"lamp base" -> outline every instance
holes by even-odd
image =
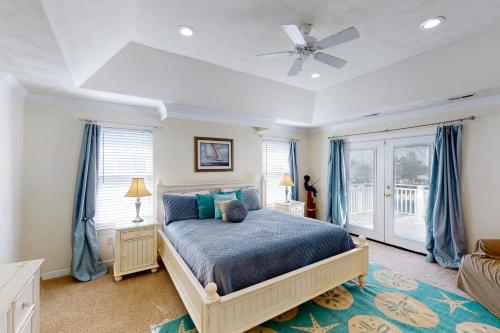
[[[139,215],[141,206],[141,202],[139,197],[138,196],[135,204],[136,208],[136,218],[131,222],[137,223],[145,221]]]
[[[288,186],[285,186],[285,203],[289,203],[290,202],[289,197],[288,193],[289,194]]]
[[[137,223],[145,221],[142,219],[144,218],[139,217],[137,217],[131,222]]]

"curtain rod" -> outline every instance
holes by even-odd
[[[259,136],[262,140],[269,141],[281,141],[285,142],[292,141],[297,142],[301,141],[299,139],[291,138],[274,137],[270,136],[259,135]]]
[[[149,125],[134,124],[130,123],[116,122],[108,121],[104,121],[89,119],[81,119],[80,117],[79,121],[85,122],[98,123],[107,124],[111,124],[127,126],[142,127],[152,129],[162,129],[162,127],[161,126]]]
[[[329,140],[338,138],[355,136],[372,134],[383,133],[408,129],[418,128],[444,124],[450,123],[461,122],[468,120],[474,120],[477,118],[474,116],[469,116],[469,117],[452,120],[433,123],[429,123],[427,124],[404,127],[392,129],[388,129],[376,131],[366,132],[357,133],[345,135],[333,136],[329,136],[328,138]]]

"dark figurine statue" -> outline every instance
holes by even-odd
[[[304,187],[306,191],[311,192],[314,196],[315,198],[317,195],[317,191],[315,187],[314,186],[317,182],[317,181],[315,182],[311,185],[309,185],[310,177],[309,175],[305,175],[304,178]]]

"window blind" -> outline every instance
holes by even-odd
[[[290,172],[289,161],[288,162],[289,154],[289,143],[284,141],[263,141],[263,172],[265,179],[266,201],[266,206],[273,206],[275,202],[285,201],[285,191],[284,187],[279,185],[280,180],[285,172]]]
[[[153,194],[152,167],[153,162],[152,145],[152,133],[148,131],[141,131],[128,129],[102,128],[98,167],[99,173],[98,177],[97,208],[95,220],[97,228],[112,227],[122,223],[129,223],[136,217],[135,204],[136,198],[124,197],[130,187],[131,179],[135,177],[144,178],[147,189]],[[141,217],[151,217],[153,211],[152,196],[141,198]]]

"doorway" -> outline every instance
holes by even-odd
[[[408,137],[391,138],[360,141],[347,141],[345,145],[348,212],[348,230],[353,233],[363,235],[378,241],[423,253],[425,252],[425,222],[428,199],[432,153],[434,138],[433,134]]]

